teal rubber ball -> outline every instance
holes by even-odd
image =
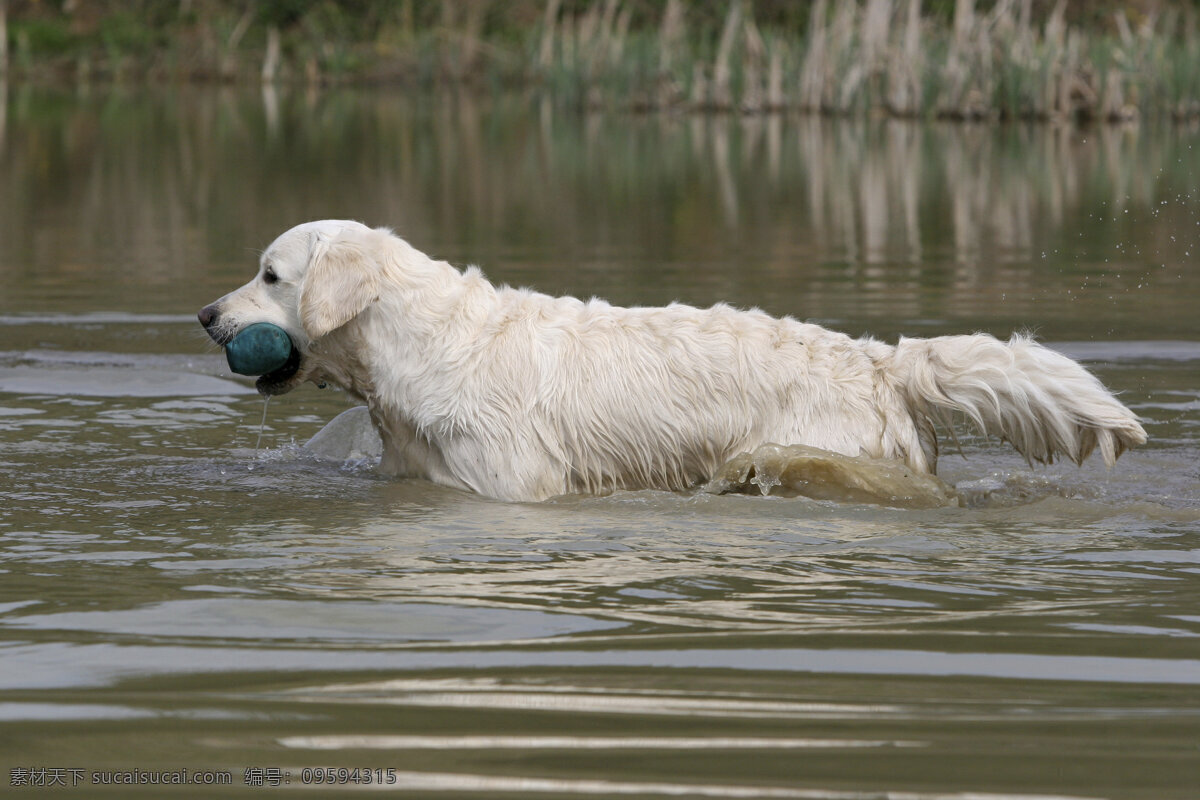
[[[282,368],[288,362],[293,346],[289,336],[281,327],[268,323],[254,323],[241,330],[225,347],[225,352],[230,369],[234,372],[242,375],[257,376],[266,374]]]

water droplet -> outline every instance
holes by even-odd
[[[255,448],[257,455],[265,426],[270,399],[271,395],[264,395],[264,402],[263,413],[257,438]]]

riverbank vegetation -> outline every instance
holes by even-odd
[[[1117,120],[1159,117],[1200,120],[1200,41],[1195,4],[1184,0],[737,0],[697,3],[672,0],[185,0],[0,0],[0,69],[13,81],[206,81],[322,84],[385,83],[408,87],[443,85],[537,90],[569,105],[623,109],[755,113],[783,111],[955,119]]]

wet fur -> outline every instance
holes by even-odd
[[[492,285],[475,267],[463,271],[428,257],[388,230],[329,219],[298,226],[280,236],[263,254],[258,277],[201,312],[214,339],[225,341],[251,322],[271,322],[286,329],[302,356],[297,373],[260,379],[261,392],[281,394],[306,381],[337,384],[367,404],[384,443],[383,469],[512,501],[538,500],[567,493],[639,488],[682,489],[706,482],[728,458],[766,443],[804,444],[848,455],[901,459],[918,472],[934,472],[938,450],[932,421],[956,411],[1010,442],[1030,460],[1049,461],[1062,454],[1079,463],[1098,447],[1107,463],[1147,437],[1134,415],[1077,363],[1020,335],[1005,343],[985,334],[902,340],[895,346],[867,338],[854,339],[823,327],[728,306],[631,308]]]

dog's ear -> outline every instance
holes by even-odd
[[[352,320],[378,298],[381,269],[379,242],[373,241],[377,231],[343,231],[333,237],[317,234],[313,241],[307,269],[300,283],[298,304],[301,322],[306,333],[312,339],[317,339]]]

